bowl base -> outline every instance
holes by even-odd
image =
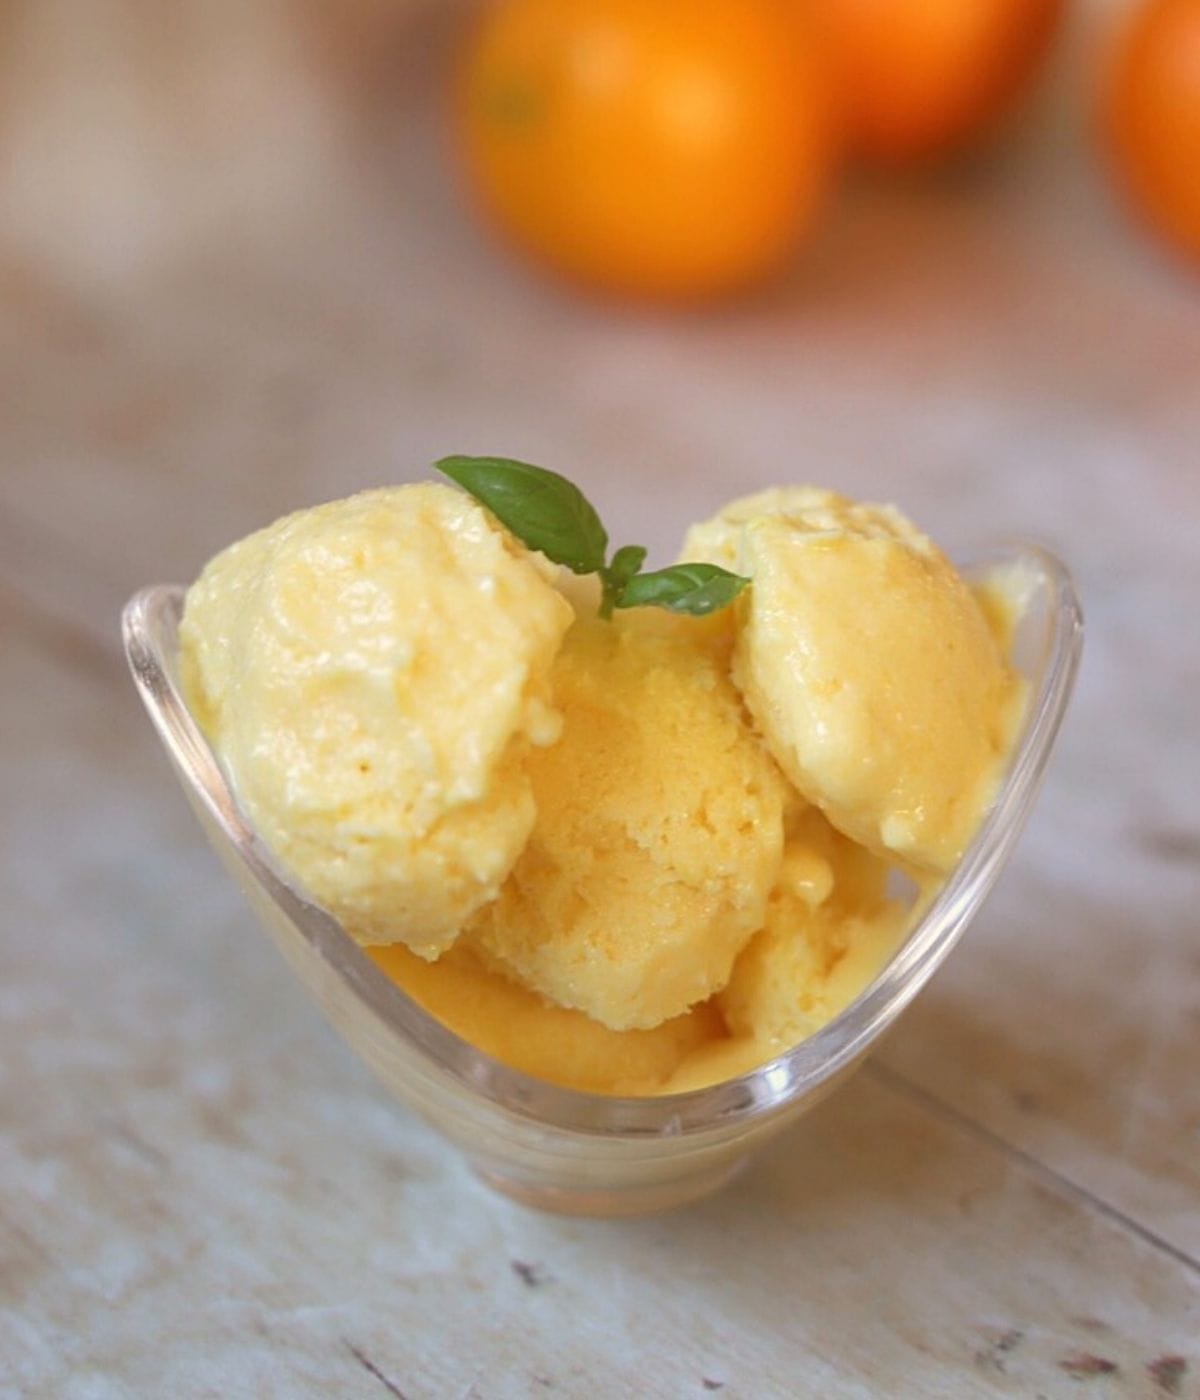
[[[553,1214],[598,1218],[617,1218],[643,1216],[678,1209],[705,1198],[726,1186],[741,1172],[749,1158],[741,1157],[706,1171],[668,1180],[617,1186],[586,1186],[554,1185],[515,1178],[477,1162],[471,1164],[476,1176],[490,1188],[522,1205]]]

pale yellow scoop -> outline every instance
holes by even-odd
[[[980,604],[939,550],[894,508],[858,504],[814,487],[772,491],[738,501],[688,533],[682,557],[723,564],[749,575],[753,584],[739,602],[733,676],[771,751],[800,794],[821,808],[837,829],[875,851],[930,870],[947,872],[959,857],[990,800],[1020,695]]]

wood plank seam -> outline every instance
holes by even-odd
[[[871,1060],[863,1069],[881,1086],[921,1108],[931,1117],[973,1138],[977,1143],[998,1153],[1051,1189],[1102,1216],[1174,1261],[1200,1279],[1200,1260],[1069,1177],[911,1080],[877,1060]]]

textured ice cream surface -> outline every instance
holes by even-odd
[[[941,552],[894,508],[858,504],[814,487],[770,491],[738,501],[688,533],[682,557],[718,563],[749,575],[753,584],[739,603],[733,677],[774,756],[800,793],[822,809],[838,830],[879,853],[891,853],[918,867],[945,872],[963,852],[992,793],[1008,741],[1018,692],[982,608]]]
[[[607,622],[582,618],[568,634],[553,670],[553,702],[564,718],[559,742],[529,754],[528,765],[538,813],[532,836],[495,902],[480,911],[465,935],[484,955],[522,984],[613,1029],[649,1027],[680,1014],[725,984],[737,953],[762,923],[781,857],[787,784],[750,726],[727,673],[727,643],[722,627],[639,608]]]
[[[363,944],[403,942],[425,958],[438,955],[475,911],[495,897],[529,838],[536,812],[525,762],[530,749],[555,741],[561,724],[549,701],[549,670],[574,613],[550,582],[553,573],[466,495],[447,486],[427,484],[372,491],[294,514],[235,544],[213,559],[188,593],[180,633],[182,668],[188,702],[220,754],[255,830],[296,883]]]
[[[814,807],[792,803],[785,853],[767,904],[765,922],[736,959],[726,987],[704,1002],[649,1029],[613,1030],[577,1010],[565,1009],[512,980],[462,940],[432,964],[397,946],[368,950],[375,963],[431,1015],[476,1047],[513,1068],[563,1086],[592,1092],[641,1096],[700,1088],[731,1077],[769,1060],[818,1029],[852,1001],[887,961],[903,933],[906,908],[887,897],[888,865],[835,831]]]
[[[779,880],[772,892],[764,925],[736,960],[730,979],[716,1000],[732,1038],[753,1044],[755,1061],[783,1052],[827,1023],[873,979],[896,946],[908,912],[906,904],[887,897],[888,865],[835,830],[816,808],[810,808],[791,826]]]

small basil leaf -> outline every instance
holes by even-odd
[[[580,575],[603,570],[608,536],[593,507],[574,484],[549,470],[512,459],[455,455],[439,459],[434,468],[453,480],[488,509],[527,546]]]
[[[749,580],[712,564],[700,563],[684,563],[661,570],[637,575],[628,582],[615,602],[616,607],[657,606],[693,616],[702,616],[726,607],[748,584]]]
[[[618,596],[631,579],[637,574],[645,560],[648,551],[643,547],[634,545],[622,546],[615,552],[607,570],[608,578],[614,591]]]
[[[602,594],[598,615],[603,619],[610,619],[618,598],[630,579],[637,573],[645,559],[647,550],[640,546],[624,546],[616,552],[608,566],[600,571]]]

